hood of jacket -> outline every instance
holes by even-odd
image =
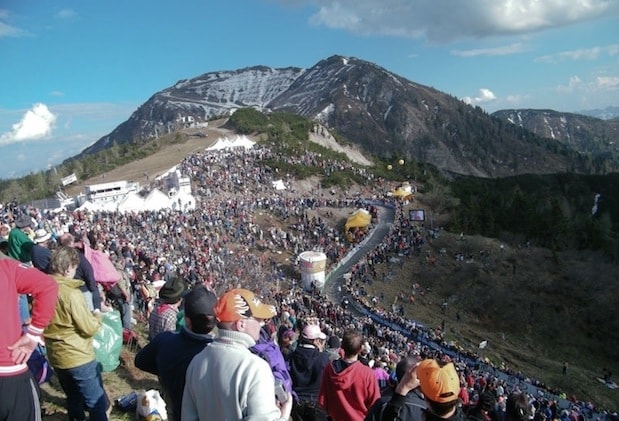
[[[352,363],[348,363],[341,359],[339,359],[331,362],[326,370],[324,375],[328,376],[332,383],[339,389],[348,389],[355,380],[356,374],[363,366],[362,362],[356,361]]]
[[[299,391],[302,393],[310,391],[317,393],[320,385],[320,381],[325,367],[329,362],[329,355],[320,351],[314,347],[300,344],[290,356],[289,365],[290,363],[290,372],[295,390]]]
[[[311,369],[315,360],[317,359],[320,352],[319,350],[312,346],[303,345],[299,344],[291,356],[290,364],[294,366],[296,371],[301,372],[307,371]]]

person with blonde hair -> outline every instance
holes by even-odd
[[[90,420],[107,420],[107,411],[109,404],[103,385],[100,364],[96,361],[92,338],[101,328],[101,317],[90,312],[80,288],[85,282],[73,278],[80,261],[79,253],[74,247],[62,246],[53,251],[50,261],[50,273],[59,285],[58,301],[56,305],[54,317],[45,330],[44,335],[48,358],[67,397],[66,404],[69,420],[86,420],[85,409],[89,412]]]
[[[80,289],[87,301],[86,301],[89,311],[93,311],[97,312],[102,311],[102,302],[101,298],[94,275],[94,272],[91,264],[85,256],[83,252],[83,245],[82,240],[77,240],[71,233],[66,233],[61,235],[58,239],[59,245],[75,248],[78,252],[78,256],[79,260],[77,268],[73,277],[83,281],[82,285]]]

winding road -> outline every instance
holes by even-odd
[[[344,280],[344,275],[349,272],[354,265],[365,255],[374,249],[379,244],[388,233],[394,220],[395,212],[393,208],[380,203],[370,203],[378,208],[378,221],[375,227],[369,233],[367,237],[345,256],[333,270],[326,275],[323,291],[330,301],[340,304],[347,294],[342,287]],[[354,306],[350,306],[349,311],[362,315]],[[348,302],[354,302],[350,297]]]

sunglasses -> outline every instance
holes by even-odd
[[[250,317],[245,318],[248,319],[253,320],[259,323],[260,327],[263,327],[265,325],[265,321],[264,320],[260,320],[250,316]]]

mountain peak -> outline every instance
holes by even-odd
[[[490,177],[505,176],[523,173],[544,173],[587,170],[583,152],[587,152],[587,142],[562,142],[557,146],[556,138],[546,132],[536,133],[536,128],[517,122],[533,115],[559,122],[563,119],[583,123],[587,117],[546,110],[508,110],[490,115],[438,90],[410,81],[375,64],[353,57],[334,55],[307,69],[294,67],[280,68],[254,66],[236,70],[210,72],[190,79],[185,79],[155,94],[126,121],[81,154],[90,154],[116,143],[140,142],[173,132],[189,124],[202,124],[212,118],[230,115],[236,109],[250,107],[263,111],[281,111],[293,113],[318,122],[370,153],[386,158],[397,156],[430,163],[449,173]],[[612,154],[610,165],[606,156],[604,168],[617,168],[616,150]],[[595,147],[595,153],[610,152],[602,146],[604,141]],[[573,129],[569,135],[575,136]]]

